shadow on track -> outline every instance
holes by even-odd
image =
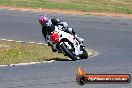
[[[52,61],[50,60],[61,61],[72,61],[74,60],[70,60],[67,58],[68,59],[60,58],[52,58],[48,60],[45,61]],[[82,59],[78,59],[75,61],[80,60],[84,60]]]
[[[53,60],[58,61],[72,61],[72,60],[61,58],[52,58],[46,61],[50,61]]]

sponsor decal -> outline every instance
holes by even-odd
[[[78,73],[76,75],[76,80],[78,84],[83,85],[87,83],[90,83],[101,84],[99,83],[103,84],[101,83],[110,84],[122,84],[126,83],[124,84],[132,82],[131,81],[131,76],[128,74],[87,74],[85,70],[81,67],[78,68]]]

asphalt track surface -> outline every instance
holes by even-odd
[[[46,14],[50,17],[57,17],[68,22],[70,27],[72,27],[76,29],[77,34],[81,37],[85,39],[84,46],[85,44],[88,49],[93,49],[99,53],[97,56],[90,58],[86,60],[70,61],[57,61],[52,63],[40,64],[22,66],[6,67],[1,67],[0,70],[0,88],[132,88],[132,84],[87,84],[83,86],[78,85],[75,80],[77,68],[81,65],[87,72],[88,73],[96,73],[103,74],[112,73],[114,74],[123,73],[132,75],[132,19],[124,18],[107,17],[91,16],[66,15],[56,14]],[[12,11],[4,9],[0,9],[0,38],[4,38],[9,39],[25,41],[30,42],[44,42],[43,38],[41,34],[41,28],[39,24],[38,23],[38,18],[41,14],[42,15],[46,13],[36,13],[28,11],[23,12],[21,11],[15,11],[17,10]]]

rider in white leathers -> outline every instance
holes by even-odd
[[[50,35],[52,34],[50,33],[54,31],[53,24],[55,26],[59,26],[59,25],[63,27],[62,30],[71,34],[74,35],[75,38],[81,43],[85,40],[81,38],[80,38],[76,35],[75,30],[72,28],[68,28],[68,24],[65,22],[63,22],[56,18],[48,19],[49,18],[45,15],[46,16],[41,16],[39,19],[39,23],[41,24],[42,28],[42,33],[46,41],[46,43],[49,43],[49,41],[47,37],[45,36]],[[54,49],[51,50],[54,51]]]

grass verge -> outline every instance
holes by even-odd
[[[50,8],[67,9],[79,10],[84,11],[89,11],[104,12],[120,13],[132,14],[132,0],[0,0],[0,5],[7,5],[11,6],[24,7],[42,8]]]
[[[5,65],[14,64],[21,63],[36,62],[40,62],[48,60],[56,59],[60,60],[58,59],[62,60],[67,58],[62,54],[60,54],[52,52],[50,47],[45,45],[32,44],[26,43],[17,43],[13,41],[11,42],[6,41],[2,40],[0,40],[0,65]]]

